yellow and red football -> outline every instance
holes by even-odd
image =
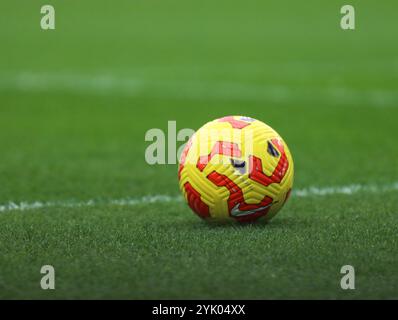
[[[276,131],[261,121],[249,117],[239,116],[227,116],[207,123],[197,130],[187,143],[181,155],[178,175],[180,188],[192,210],[200,217],[204,219],[221,220],[235,220],[241,222],[250,222],[260,219],[269,220],[280,210],[290,195],[293,183],[294,169],[292,156],[287,145]]]

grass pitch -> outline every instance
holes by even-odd
[[[398,115],[397,5],[392,2],[372,3],[352,1],[357,13],[356,31],[342,31],[339,26],[341,4],[337,1],[293,3],[253,1],[192,2],[172,1],[120,1],[117,6],[98,1],[51,1],[56,11],[56,31],[42,31],[39,26],[41,2],[30,1],[20,5],[9,1],[0,3],[0,151],[0,206],[15,202],[52,202],[52,206],[26,210],[3,210],[0,214],[0,298],[181,298],[256,299],[279,298],[398,298],[397,187],[398,177],[397,119]],[[295,160],[295,190],[317,187],[305,196],[293,195],[283,210],[268,224],[224,226],[208,225],[197,218],[183,202],[150,202],[124,206],[112,204],[113,199],[139,198],[149,195],[179,196],[176,165],[151,166],[145,163],[145,132],[152,128],[167,129],[167,120],[176,120],[178,129],[188,127],[196,129],[209,120],[229,114],[243,114],[262,120],[276,129],[287,142]],[[46,264],[54,265],[56,272],[56,290],[46,291],[40,289],[40,267]],[[348,263],[356,269],[356,289],[345,291],[340,288],[340,268]],[[355,188],[341,189],[353,184],[365,187],[352,193]],[[94,205],[78,206],[89,200],[94,200]]]

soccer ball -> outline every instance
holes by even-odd
[[[182,192],[191,209],[200,217],[207,220],[235,220],[241,222],[250,222],[260,219],[269,220],[280,210],[290,195],[293,182],[294,169],[292,156],[286,144],[276,131],[261,121],[252,118],[240,116],[227,116],[207,123],[198,130],[188,141],[181,155],[178,173],[179,185]]]

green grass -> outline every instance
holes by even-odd
[[[1,216],[2,231],[1,235],[2,249],[2,273],[2,297],[31,298],[225,298],[397,298],[396,256],[392,250],[397,246],[396,233],[397,217],[394,213],[393,194],[387,194],[381,199],[364,199],[360,197],[333,199],[328,198],[318,199],[308,199],[292,202],[280,216],[267,226],[263,224],[243,226],[210,226],[190,214],[184,205],[138,206],[135,210],[113,207],[68,210],[54,209],[31,213],[8,213]],[[38,271],[41,266],[50,262],[56,267],[57,276],[56,291],[50,292],[38,289]],[[356,290],[347,292],[340,289],[340,267],[346,263],[356,267]],[[378,209],[376,216],[374,211],[375,205]]]
[[[43,32],[39,27],[41,1],[21,1],[0,3],[0,205],[10,202],[107,200],[156,194],[179,195],[175,165],[150,166],[145,163],[145,132],[152,128],[167,129],[167,120],[176,120],[178,128],[197,128],[213,118],[231,114],[243,114],[257,118],[273,126],[287,141],[295,159],[295,188],[339,186],[358,184],[384,186],[398,181],[397,119],[398,115],[398,48],[395,39],[397,5],[392,2],[374,3],[353,0],[357,13],[357,30],[346,32],[339,29],[340,1],[295,3],[275,1],[202,1],[196,3],[179,1],[119,1],[117,8],[99,1],[50,1],[56,8],[56,30]],[[398,298],[397,190],[374,193],[361,192],[351,195],[292,197],[284,209],[268,224],[241,226],[213,226],[200,221],[184,203],[152,203],[121,207],[103,204],[77,208],[53,207],[27,211],[0,212],[0,298],[254,298]],[[49,263],[56,268],[56,291],[40,290],[40,267]],[[356,291],[340,290],[340,267],[347,263],[356,268]]]

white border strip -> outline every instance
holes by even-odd
[[[0,212],[2,213],[12,211],[23,211],[55,207],[77,208],[82,207],[109,206],[132,206],[159,203],[182,202],[182,196],[156,195],[149,195],[138,198],[130,198],[105,200],[69,201],[54,201],[42,202],[38,201],[30,202],[10,202],[0,205]],[[398,182],[382,186],[372,185],[367,185],[355,184],[337,187],[311,187],[302,189],[294,190],[293,196],[302,198],[309,197],[314,197],[336,195],[350,195],[360,193],[382,193],[394,191],[398,191]]]

